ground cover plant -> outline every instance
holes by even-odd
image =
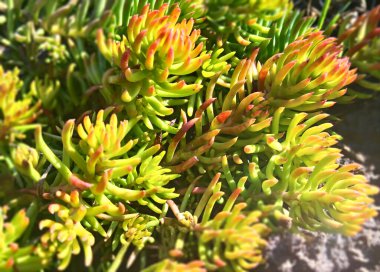
[[[380,89],[380,6],[374,6],[358,16],[345,16],[351,4],[341,6],[337,15],[329,13],[335,2],[326,0],[319,14],[306,16],[305,10],[291,1],[231,0],[98,0],[1,0],[0,8],[0,271],[125,271],[251,271],[266,261],[263,255],[270,234],[280,232],[296,232],[302,229],[353,236],[362,230],[363,224],[377,214],[373,198],[380,190],[369,182],[356,163],[345,163],[338,144],[343,138],[334,132],[335,118],[326,111],[337,103],[347,106],[356,99],[368,99]]]

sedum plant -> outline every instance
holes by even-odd
[[[341,96],[347,91],[343,88],[353,82],[356,78],[356,74],[355,70],[350,70],[350,65],[348,57],[340,58],[339,55],[343,52],[337,44],[334,38],[325,38],[321,32],[313,32],[307,35],[299,37],[296,41],[290,44],[285,48],[283,53],[277,54],[270,58],[263,64],[259,74],[259,90],[268,92],[268,96],[274,106],[281,106],[299,111],[313,111],[332,106],[335,102],[329,101]]]
[[[39,113],[40,101],[33,103],[33,98],[30,93],[26,94],[24,98],[19,99],[18,95],[22,85],[22,82],[19,78],[19,71],[17,68],[12,71],[5,72],[3,66],[0,66],[0,74],[1,78],[0,85],[0,106],[2,114],[2,118],[0,120],[0,140],[11,143],[15,141],[16,138],[24,138],[25,136],[23,132],[34,127],[30,127],[30,125],[36,118]]]
[[[251,1],[241,0],[243,1],[217,0],[207,0],[209,1],[204,1],[207,8],[208,31],[210,36],[216,34],[218,35],[219,42],[229,42],[237,43],[241,46],[247,46],[251,44],[259,45],[267,40],[266,36],[270,30],[271,25],[291,10],[293,5],[290,1],[284,0],[273,1],[269,2],[260,0]]]
[[[0,266],[3,271],[14,271],[15,268],[24,271],[36,271],[43,268],[43,261],[36,253],[36,249],[34,244],[26,244],[20,241],[22,236],[25,232],[30,222],[25,209],[19,210],[12,218],[8,218],[9,210],[9,206],[3,206],[0,210],[0,247],[1,251],[0,256]]]
[[[358,68],[359,72],[370,77],[379,78],[378,68],[379,64],[378,53],[379,43],[380,7],[378,6],[370,11],[362,15],[352,24],[347,20],[342,25],[339,30],[338,40],[345,48],[347,56],[349,56],[354,66]],[[358,82],[358,84],[370,89],[377,90],[379,89],[376,84],[367,79],[361,78]]]
[[[320,15],[308,17],[290,1],[163,0],[41,1],[0,1],[0,206],[0,271],[125,271],[252,271],[265,262],[265,248],[271,232],[308,230],[353,236],[361,231],[366,221],[377,215],[374,198],[379,189],[369,182],[356,163],[342,164],[343,154],[339,147],[342,137],[334,133],[333,118],[325,111],[337,102],[347,103],[367,96],[356,90],[358,85],[370,91],[378,89],[379,6],[365,13],[354,22],[344,15],[328,20],[329,0]]]
[[[80,253],[82,247],[84,252],[85,262],[88,266],[92,261],[92,251],[91,247],[94,245],[95,239],[93,235],[82,226],[81,222],[88,212],[92,212],[80,203],[78,191],[72,191],[69,195],[58,190],[55,195],[71,206],[68,208],[57,203],[50,204],[48,208],[49,212],[56,215],[58,220],[45,219],[40,221],[39,228],[42,229],[48,228],[50,230],[41,236],[42,252],[39,254],[45,257],[50,253],[55,253],[60,263],[57,268],[61,270],[65,269],[70,262],[72,255],[76,255]]]

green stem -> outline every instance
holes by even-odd
[[[35,226],[35,224],[38,214],[38,209],[39,207],[37,202],[36,200],[32,202],[27,210],[26,215],[29,219],[30,220],[29,225],[30,227],[26,229],[25,233],[24,233],[22,242],[25,243],[27,242],[33,229],[32,225],[33,226]]]
[[[10,40],[13,38],[14,32],[14,18],[15,14],[14,5],[14,1],[12,0],[8,0],[7,3],[7,33]]]
[[[122,247],[117,254],[114,261],[113,262],[111,266],[108,270],[108,272],[116,272],[120,266],[122,261],[123,261],[124,256],[129,246],[129,243],[126,244],[122,246]]]
[[[320,29],[322,28],[324,23],[329,9],[331,4],[331,0],[325,0],[322,12],[320,18],[319,17],[318,28]]]
[[[197,178],[191,183],[186,191],[181,204],[180,207],[180,212],[184,212],[186,210],[187,204],[191,196],[193,190],[197,182],[201,177],[200,175],[198,178]]]
[[[42,129],[40,126],[36,128],[35,133],[35,137],[37,148],[40,151],[44,154],[47,159],[58,171],[67,181],[72,175],[72,174],[68,167],[65,166],[52,151],[47,145],[44,140],[42,136]]]
[[[0,160],[4,160],[8,168],[12,173],[12,175],[15,179],[19,187],[22,188],[24,187],[23,182],[19,174],[16,170],[16,168],[13,162],[9,156],[7,151],[4,145],[0,143],[0,154],[2,154],[2,156],[0,159]]]
[[[37,148],[38,150],[44,154],[47,159],[57,170],[67,182],[76,187],[80,189],[87,189],[91,187],[91,184],[88,183],[73,175],[69,168],[61,161],[59,159],[47,145],[44,140],[42,136],[42,127],[38,126],[35,131],[35,137]]]

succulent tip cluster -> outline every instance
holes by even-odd
[[[357,68],[360,73],[362,73],[360,80],[358,80],[358,84],[373,90],[379,90],[377,84],[372,81],[370,77],[379,79],[380,75],[379,70],[379,61],[380,27],[380,5],[371,10],[364,14],[363,14],[352,23],[348,20],[344,21],[339,30],[338,40],[345,48],[347,56],[349,56],[353,66]],[[360,98],[362,96],[357,92],[352,93]],[[364,79],[366,73],[368,77]]]
[[[28,95],[22,99],[19,99],[18,95],[23,83],[19,78],[19,71],[16,67],[13,71],[4,71],[4,67],[0,66],[0,109],[2,113],[2,116],[0,120],[0,140],[4,141],[5,140],[12,142],[17,138],[21,138],[25,137],[23,132],[29,128],[28,126],[36,119],[39,113],[40,102],[33,103],[33,96]]]
[[[285,48],[284,52],[273,56],[263,64],[258,77],[259,90],[266,91],[274,106],[284,107],[299,111],[314,111],[323,108],[330,107],[336,103],[331,101],[344,95],[347,90],[343,88],[356,80],[356,69],[350,70],[350,62],[348,57],[341,58],[342,47],[337,44],[336,39],[332,38],[325,38],[322,32],[312,32],[312,33],[302,36]]]

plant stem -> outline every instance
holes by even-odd
[[[318,27],[320,30],[323,26],[327,15],[327,13],[329,9],[331,4],[331,0],[325,0],[322,12],[319,19],[318,23]]]
[[[129,246],[129,243],[123,245],[121,249],[119,251],[115,258],[115,259],[112,264],[108,271],[109,272],[116,272],[120,266],[124,256]]]

